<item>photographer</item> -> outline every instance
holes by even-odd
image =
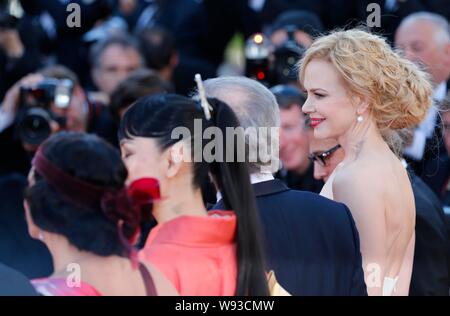
[[[301,10],[288,11],[280,15],[269,28],[265,35],[258,33],[255,34],[247,41],[245,50],[246,60],[246,76],[259,81],[268,86],[274,86],[280,84],[285,84],[294,86],[298,86],[296,64],[301,57],[305,49],[309,47],[313,41],[314,37],[320,34],[324,29],[319,17],[312,12]]]
[[[283,45],[288,38],[287,29],[290,26],[295,27],[294,37],[297,43],[302,46],[308,48],[312,43],[314,38],[324,31],[323,25],[318,15],[313,12],[304,10],[293,10],[291,11],[287,11],[279,15],[270,27],[270,39],[273,45],[278,46]]]
[[[0,159],[0,175],[12,172],[18,172],[24,174],[28,173],[31,158],[38,145],[49,136],[57,131],[64,130],[95,133],[111,142],[115,139],[115,131],[110,114],[106,107],[89,102],[84,91],[80,85],[75,74],[63,66],[52,66],[42,70],[36,74],[30,74],[19,81],[7,92],[0,109],[0,146],[6,150]],[[72,87],[63,87],[66,82],[71,82]],[[57,104],[62,102],[67,104]]]
[[[79,84],[76,75],[66,68],[61,66],[53,66],[43,69],[38,73],[28,75],[15,84],[7,93],[0,108],[0,145],[2,149],[0,160],[0,229],[0,262],[5,264],[21,272],[29,278],[38,278],[48,276],[53,270],[51,256],[45,246],[38,240],[34,240],[29,237],[23,214],[23,191],[27,184],[26,175],[30,168],[31,158],[39,144],[55,132],[63,130],[95,133],[110,141],[114,140],[116,134],[110,113],[106,107],[89,102],[84,91]]]
[[[5,10],[0,10],[0,98],[2,98],[7,90],[18,80],[27,74],[36,70],[40,62],[37,50],[33,43],[31,43],[24,38],[24,27],[26,27],[26,23],[11,15]],[[32,32],[33,36],[38,31],[33,28]]]
[[[67,10],[69,1],[39,0],[20,0],[21,5],[26,13],[31,17],[37,17],[42,14],[46,15],[48,20],[52,21],[51,31],[55,33],[53,37],[52,53],[54,53],[57,63],[66,66],[76,73],[80,81],[84,86],[88,81],[89,76],[88,53],[88,48],[86,44],[83,40],[83,35],[102,20],[107,18],[111,15],[115,1],[107,0],[93,0],[89,1],[79,0],[72,0],[69,2],[79,5],[81,14],[79,16],[79,26],[73,27],[67,23],[68,17],[76,11]]]

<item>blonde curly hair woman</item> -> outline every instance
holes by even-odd
[[[320,194],[345,204],[350,208],[360,235],[362,257],[366,283],[369,295],[407,295],[411,277],[415,237],[415,208],[413,192],[407,173],[399,158],[401,144],[397,135],[397,130],[414,126],[423,120],[431,103],[432,88],[425,73],[393,51],[383,38],[360,30],[336,31],[316,40],[306,52],[300,63],[300,82],[307,93],[307,100],[301,110],[309,115],[316,139],[335,138],[345,151],[345,160],[335,169]]]

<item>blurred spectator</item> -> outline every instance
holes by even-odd
[[[289,188],[297,190],[309,191],[319,193],[323,185],[322,181],[314,179],[314,170],[313,165],[308,158],[309,150],[309,139],[312,132],[307,126],[301,108],[306,98],[297,88],[283,85],[272,87],[271,91],[275,96],[280,109],[280,157],[283,167],[277,174],[277,177],[284,181]]]
[[[449,23],[444,17],[437,14],[426,12],[420,12],[407,16],[401,23],[396,33],[395,44],[404,51],[406,57],[415,62],[423,65],[430,75],[433,83],[436,87],[442,84],[446,87],[445,91],[449,90],[446,83],[450,76],[450,36]],[[445,98],[445,93],[442,94],[441,99]]]
[[[203,8],[205,12],[206,20],[206,38],[203,44],[205,51],[210,55],[209,60],[215,65],[222,63],[225,48],[229,42],[236,33],[241,33],[245,39],[258,32],[262,32],[262,28],[260,20],[257,13],[251,7],[249,1],[233,0],[203,0]]]
[[[116,122],[118,123],[130,105],[140,98],[146,96],[161,93],[168,93],[173,92],[173,87],[159,76],[155,71],[148,69],[139,69],[131,74],[117,86],[111,95],[110,111],[111,111]]]
[[[175,43],[175,38],[170,32],[162,28],[156,27],[144,28],[138,35],[140,47],[147,67],[156,70],[159,74],[161,78],[168,82],[172,81],[173,72],[179,61]]]
[[[189,56],[199,58],[208,58],[202,49],[206,44],[202,42],[206,34],[205,13],[203,10],[203,4],[198,1],[192,0],[148,0],[146,8],[143,11],[137,22],[135,30],[136,34],[140,33],[145,27],[161,27],[171,32],[175,35],[177,46],[183,53]]]
[[[313,12],[301,10],[291,10],[283,13],[279,15],[270,27],[270,38],[272,43],[276,46],[280,46],[288,40],[287,27],[293,27],[295,31],[294,36],[297,43],[306,48],[310,46],[314,38],[318,36],[325,31],[322,23],[319,17]]]
[[[136,23],[139,16],[144,9],[146,5],[146,0],[118,0],[118,2],[114,12],[115,15],[122,17],[126,21],[128,25],[128,29],[132,30]]]
[[[437,159],[430,160],[425,167],[424,175],[425,175],[424,180],[430,187],[440,198],[444,204],[444,206],[450,206],[450,94],[440,107],[440,115],[442,122],[442,132],[445,149],[439,156]]]
[[[193,78],[196,73],[200,73],[204,79],[216,76],[218,66],[222,63],[226,46],[234,35],[238,32],[242,32],[245,38],[262,29],[255,13],[248,5],[247,1],[235,0],[206,0],[202,1],[188,0],[155,0],[150,2],[137,22],[135,32],[138,33],[146,27],[159,26],[169,31],[175,36],[176,46],[179,56],[179,63],[175,70],[173,80],[176,92],[187,95],[195,88]]]
[[[450,18],[450,8],[448,0],[406,0],[408,1],[400,0],[356,0],[357,16],[362,23],[366,22],[368,17],[374,12],[374,9],[368,10],[368,6],[376,4],[380,7],[380,24],[371,28],[373,32],[381,33],[388,38],[391,43],[393,43],[396,30],[404,18],[416,12],[427,11],[439,14],[448,19]]]
[[[0,98],[3,98],[7,90],[18,80],[27,74],[36,70],[40,64],[39,54],[37,44],[29,41],[30,37],[27,33],[31,27],[33,29],[32,36],[39,37],[39,29],[24,19],[18,19],[10,14],[6,11],[0,11]]]
[[[91,71],[92,79],[99,91],[99,95],[95,95],[95,99],[99,100],[105,104],[109,104],[109,98],[111,94],[120,82],[126,78],[129,74],[143,66],[144,62],[139,50],[137,43],[130,37],[124,35],[122,36],[112,36],[101,41],[92,46],[90,53]]]
[[[76,75],[63,66],[53,66],[41,70],[39,74],[33,74],[24,78],[13,86],[8,92],[3,102],[0,113],[0,146],[5,149],[0,159],[0,190],[1,196],[0,215],[0,231],[2,235],[0,245],[0,260],[23,273],[31,278],[48,276],[51,272],[52,266],[50,255],[41,242],[31,240],[27,233],[23,215],[24,213],[22,199],[26,181],[25,174],[29,172],[31,159],[38,144],[34,143],[28,143],[19,136],[18,124],[22,109],[20,90],[26,86],[36,86],[46,78],[67,79],[74,83],[69,105],[66,109],[58,109],[51,106],[48,113],[55,111],[62,120],[55,121],[55,116],[50,122],[51,132],[56,132],[64,129],[74,131],[95,132],[108,139],[116,139],[116,133],[109,112],[106,107],[88,102],[85,94],[78,82]]]
[[[314,164],[314,178],[321,181],[326,182],[331,174],[333,172],[340,162],[342,162],[345,154],[343,149],[337,144],[336,140],[332,139],[318,139],[314,137],[310,137],[309,147],[310,157]]]
[[[434,104],[430,109],[425,120],[419,126],[415,131],[413,141],[404,151],[405,156],[409,158],[408,161],[417,174],[422,177],[427,177],[423,173],[424,165],[429,161],[439,155],[439,153],[444,151],[443,145],[440,139],[441,135],[439,125],[440,124],[438,112],[440,105],[443,101],[450,86],[446,83],[450,78],[450,26],[444,17],[433,13],[423,12],[419,12],[406,17],[401,23],[395,35],[395,44],[404,51],[407,58],[414,62],[421,64],[430,75],[434,90],[433,96]]]
[[[449,21],[450,19],[450,7],[447,0],[422,0],[427,10],[437,13],[443,16]]]
[[[346,25],[348,26],[353,25],[358,22],[357,16],[359,0],[318,0],[314,1],[304,0],[249,0],[254,3],[264,3],[259,12],[264,25],[272,23],[277,16],[284,12],[291,10],[304,10],[313,12],[320,17],[326,29],[331,30],[337,27]]]
[[[50,117],[58,116],[61,120],[49,119],[50,132],[56,132],[60,130],[83,131],[97,134],[110,141],[116,139],[116,135],[110,114],[107,108],[100,104],[91,102],[87,99],[86,94],[80,85],[77,76],[68,69],[62,66],[51,66],[42,70],[37,74],[32,74],[25,77],[14,85],[7,93],[3,101],[0,110],[0,147],[9,149],[0,156],[0,175],[12,172],[19,172],[23,174],[27,173],[30,167],[31,158],[38,144],[25,141],[19,137],[20,133],[18,127],[19,121],[24,106],[21,102],[21,89],[25,87],[35,87],[45,79],[51,78],[56,79],[68,79],[74,84],[68,107],[64,109],[55,108],[53,102],[47,110]]]
[[[81,83],[87,82],[89,74],[88,69],[88,47],[82,37],[88,31],[97,23],[101,20],[107,18],[111,15],[113,7],[113,1],[107,0],[94,0],[90,1],[78,0],[73,0],[69,2],[79,4],[81,10],[80,19],[80,27],[72,27],[67,24],[67,18],[72,12],[67,10],[67,1],[57,0],[21,0],[21,4],[25,11],[30,15],[39,15],[46,13],[47,23],[53,24],[49,28],[51,32],[56,32],[53,36],[54,40],[54,45],[53,50],[58,64],[62,64],[76,73]]]
[[[358,22],[364,25],[368,24],[370,30],[375,33],[381,34],[386,37],[387,37],[391,44],[394,42],[394,35],[396,30],[402,19],[411,14],[418,11],[425,10],[424,6],[422,4],[423,0],[410,0],[406,1],[398,0],[357,0],[355,5],[356,7],[357,13],[356,17]],[[380,7],[378,21],[374,14],[378,8]],[[373,25],[374,22],[379,22],[379,25]]]

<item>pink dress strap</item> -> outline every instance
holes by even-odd
[[[80,282],[79,286],[77,285],[74,286],[68,285],[65,278],[45,278],[41,279],[36,279],[31,281],[31,282],[38,293],[45,296],[102,296],[94,287],[89,284],[85,282]]]

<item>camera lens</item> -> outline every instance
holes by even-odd
[[[50,116],[48,112],[40,108],[30,108],[25,114],[19,123],[19,135],[21,140],[26,143],[33,145],[37,145],[41,143],[50,136],[51,132],[50,122],[51,120]]]

